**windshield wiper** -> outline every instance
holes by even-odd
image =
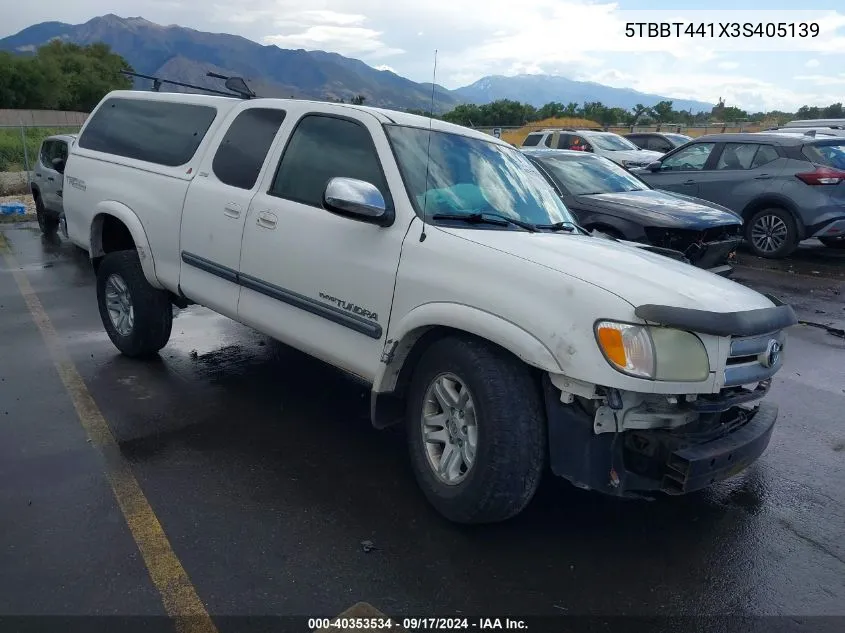
[[[567,221],[563,221],[545,225],[535,225],[536,229],[541,229],[555,231],[565,231],[571,233],[580,230],[585,234],[589,233],[582,227],[574,223]]]
[[[502,226],[513,225],[530,232],[537,232],[537,227],[530,223],[508,217],[497,213],[483,212],[474,212],[467,214],[434,214],[430,219],[437,220],[448,220],[463,221],[468,223],[487,224]]]

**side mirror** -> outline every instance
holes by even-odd
[[[53,167],[57,172],[62,173],[64,172],[65,164],[65,159],[57,157],[53,158],[51,162]]]
[[[663,164],[659,161],[654,161],[647,166],[647,169],[652,172],[655,172],[660,170]]]
[[[324,194],[324,204],[327,209],[338,214],[352,216],[362,220],[380,224],[390,221],[385,200],[378,188],[365,181],[342,177],[335,177],[328,182]]]

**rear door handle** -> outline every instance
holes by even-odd
[[[241,214],[241,208],[238,204],[229,202],[225,205],[224,210],[224,215],[233,218],[239,218]]]
[[[264,211],[259,214],[257,220],[258,225],[264,228],[271,229],[275,229],[277,224],[278,219],[276,215],[268,211]]]
[[[42,177],[42,174],[40,172],[36,172],[35,175],[38,177]]]
[[[773,177],[767,174],[762,174],[757,176],[756,175],[755,179],[760,180],[767,180],[772,178]]]
[[[54,181],[54,177],[50,176],[48,176],[47,179],[49,181]]]
[[[696,181],[691,179],[686,181],[682,184],[687,185],[692,185],[696,184]]]

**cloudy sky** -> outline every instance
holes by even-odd
[[[726,38],[697,42],[687,37],[654,39],[625,37],[625,24],[632,20],[677,20],[677,0],[383,0],[89,0],[59,3],[54,0],[0,0],[0,37],[11,34],[34,23],[50,20],[78,23],[109,12],[124,16],[140,16],[161,24],[178,24],[202,30],[239,34],[259,42],[288,48],[325,49],[361,59],[374,66],[388,68],[417,81],[430,81],[435,48],[439,51],[437,82],[453,89],[489,74],[548,73],[671,96],[715,102],[721,96],[729,104],[751,109],[794,109],[803,104],[824,105],[845,100],[845,9],[840,1],[805,0],[799,6],[814,13],[786,12],[796,6],[795,0],[686,0],[683,9],[706,9],[700,21],[774,21],[820,20],[821,36],[802,39],[755,38]],[[646,9],[662,11],[654,14],[634,13]],[[730,10],[745,9],[741,15]]]

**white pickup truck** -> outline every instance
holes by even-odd
[[[783,361],[786,328],[797,322],[792,308],[731,281],[670,258],[583,233],[547,181],[518,150],[493,137],[465,128],[401,112],[320,102],[122,91],[109,93],[90,115],[71,151],[64,173],[64,202],[69,238],[89,253],[97,274],[97,297],[104,327],[119,351],[134,358],[155,355],[170,339],[173,305],[201,304],[371,383],[371,422],[379,428],[405,421],[413,471],[428,500],[442,515],[455,522],[494,522],[514,516],[528,504],[546,467],[578,486],[624,497],[687,493],[740,472],[766,450],[778,409],[763,399]]]

